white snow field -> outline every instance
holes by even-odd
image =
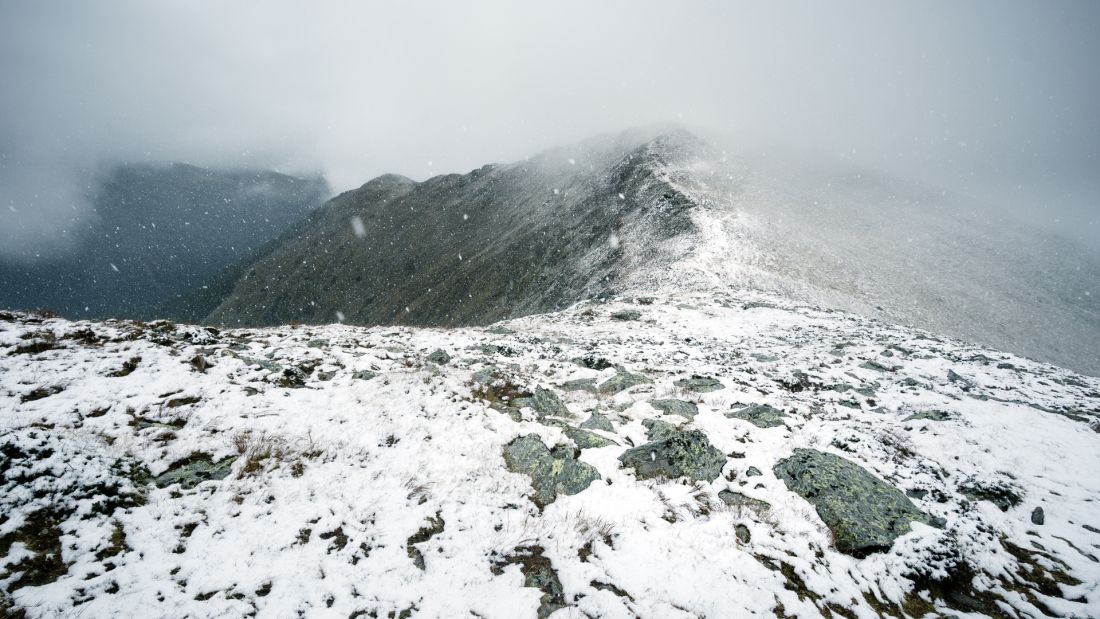
[[[526,317],[488,327],[449,330],[331,326],[231,330],[131,321],[73,322],[28,314],[0,314],[0,585],[6,593],[0,613],[28,617],[659,617],[1100,616],[1100,379],[882,322],[731,291],[584,303],[563,312]],[[824,514],[772,470],[800,447],[840,456],[903,492],[925,516],[885,548],[841,553]],[[651,419],[702,432],[725,462],[715,479],[642,478],[618,458],[654,429],[678,432]],[[591,465],[599,477],[578,491],[559,483],[554,500],[534,502],[531,476],[511,470],[503,455],[511,440],[532,434],[554,450],[552,467]],[[726,416],[751,404],[771,405],[772,423]],[[694,404],[698,414],[664,414],[649,402],[671,398]]]

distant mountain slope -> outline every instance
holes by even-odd
[[[398,176],[383,176],[332,200],[247,271],[207,321],[233,326],[344,321],[355,324],[471,325],[557,309],[584,299],[615,293],[751,289],[928,329],[1100,376],[1100,288],[1100,259],[1073,243],[1008,219],[1000,209],[931,187],[818,158],[806,159],[745,144],[704,141],[682,130],[655,130],[594,139],[511,164],[486,166],[465,175],[439,176],[420,183]]]
[[[339,319],[358,324],[462,325],[491,323],[496,320],[564,307],[584,298],[606,295],[626,280],[668,265],[687,253],[695,231],[689,212],[697,205],[681,182],[690,180],[683,173],[701,150],[696,138],[680,131],[652,137],[636,133],[592,140],[572,148],[555,150],[515,164],[486,166],[465,175],[438,176],[419,183],[394,175],[384,175],[337,197],[313,214],[285,243],[255,263],[224,302],[208,317],[210,323],[233,325],[270,325],[288,322],[327,323]]]
[[[328,196],[329,188],[323,178],[298,178],[268,171],[226,171],[205,169],[183,164],[119,166],[103,177],[92,200],[95,213],[75,253],[59,258],[42,258],[35,262],[0,264],[0,307],[48,308],[67,316],[199,319],[217,304],[219,297],[211,298],[210,286],[217,284],[229,266],[252,257],[263,245],[295,223]]]
[[[696,225],[709,232],[695,253],[669,273],[677,286],[691,280],[703,288],[733,284],[918,327],[1022,354],[1095,375],[1100,374],[1100,258],[1086,247],[1013,219],[995,205],[984,205],[966,197],[871,170],[773,153],[770,157],[739,157],[716,163],[707,181],[708,208],[696,212]]]

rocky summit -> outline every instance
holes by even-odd
[[[245,272],[230,295],[206,319],[213,324],[229,326],[261,326],[297,321],[304,323],[400,324],[442,326],[487,324],[500,319],[564,308],[581,300],[605,295],[684,256],[696,232],[691,210],[699,204],[691,192],[694,181],[686,172],[704,149],[699,139],[689,133],[641,131],[590,140],[577,146],[550,151],[517,163],[485,166],[464,175],[449,174],[417,182],[398,175],[384,175],[333,199]]]
[[[182,616],[654,617],[963,617],[1100,616],[1100,448],[1100,380],[1031,360],[848,314],[754,294],[713,292],[594,300],[560,311],[478,327],[448,329],[333,325],[230,329],[135,321],[72,322],[35,314],[0,312],[0,579],[3,613],[16,616],[140,617],[155,605]]]

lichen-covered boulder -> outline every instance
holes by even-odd
[[[594,378],[583,378],[566,381],[560,385],[561,388],[568,391],[586,391],[594,393],[597,391],[596,382]]]
[[[511,471],[524,474],[531,478],[534,494],[531,499],[541,507],[553,502],[559,493],[567,495],[577,494],[585,489],[594,481],[601,478],[597,470],[589,464],[576,460],[572,449],[560,448],[549,450],[537,435],[531,434],[513,440],[504,447],[503,454],[506,466]]]
[[[841,457],[811,449],[799,448],[789,457],[776,464],[773,471],[790,489],[810,502],[833,535],[837,549],[841,552],[859,557],[889,549],[897,537],[909,532],[913,521],[931,525],[931,518],[918,509],[900,490],[890,486],[860,466]]]
[[[725,414],[727,418],[735,418],[747,421],[755,425],[760,428],[770,428],[785,425],[783,420],[788,414],[767,404],[751,404]]]
[[[614,432],[614,428],[610,420],[604,415],[598,412],[594,412],[588,419],[580,424],[579,427],[584,429],[599,430],[609,432]]]
[[[209,455],[202,453],[194,453],[186,459],[176,462],[166,471],[152,480],[155,485],[162,488],[178,483],[184,489],[190,489],[205,481],[214,481],[221,480],[228,476],[231,471],[233,464],[237,458],[233,456],[224,458],[218,461],[213,461]]]
[[[698,413],[698,407],[694,403],[678,399],[658,399],[649,401],[651,406],[665,414],[682,416],[689,419],[694,418]]]
[[[650,441],[658,441],[675,435],[680,432],[679,428],[673,424],[655,419],[647,419],[642,422],[647,431],[647,439]]]
[[[633,468],[638,479],[657,478],[677,478],[685,476],[695,480],[712,481],[720,475],[726,461],[726,455],[711,445],[705,434],[697,430],[678,432],[667,438],[642,445],[628,450],[618,458],[623,466]]]
[[[548,416],[568,417],[570,413],[566,405],[560,400],[556,394],[549,390],[538,386],[530,397],[523,397],[513,400],[512,405],[516,408],[531,407],[539,417]]]
[[[452,356],[442,349],[436,349],[427,356],[427,360],[438,365],[445,365],[451,360]]]
[[[651,383],[653,381],[641,374],[631,373],[620,369],[617,374],[607,380],[599,385],[598,389],[600,393],[609,394],[613,394],[641,384]]]
[[[566,427],[563,432],[581,449],[599,448],[618,445],[619,443],[613,440],[587,430],[573,427]]]
[[[724,385],[717,379],[712,377],[695,375],[690,378],[680,379],[673,382],[676,386],[686,390],[702,393],[723,389]]]

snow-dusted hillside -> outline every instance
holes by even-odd
[[[8,596],[0,613],[38,617],[513,617],[972,616],[1100,616],[1100,379],[839,312],[795,306],[774,299],[723,294],[687,294],[580,306],[481,328],[446,330],[342,326],[220,330],[163,323],[73,322],[19,314],[0,315],[0,583]],[[812,489],[826,479],[842,500]]]

